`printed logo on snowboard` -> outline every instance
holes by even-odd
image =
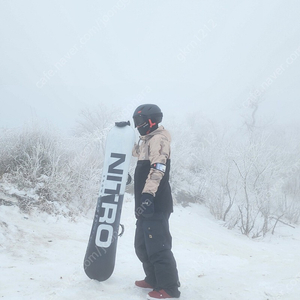
[[[105,203],[104,200],[101,204],[99,221],[100,225],[98,226],[95,241],[95,243],[98,247],[107,248],[111,245],[113,239],[114,231],[114,227],[113,227],[117,214],[118,204],[123,172],[123,169],[117,168],[120,164],[125,163],[126,156],[125,154],[115,153],[111,153],[111,158],[116,158],[117,160],[109,165],[108,168],[106,181],[111,187],[112,183],[114,187],[113,189],[104,188],[105,199]]]

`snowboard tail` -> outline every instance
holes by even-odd
[[[84,260],[84,268],[85,272],[89,278],[98,280],[99,281],[106,281],[112,274],[114,269],[118,237],[118,233],[120,222],[121,212],[123,201],[123,195],[119,195],[117,204],[114,203],[114,197],[108,196],[99,197],[98,200],[94,219],[89,241]],[[100,216],[106,217],[108,219],[103,221]],[[111,216],[109,219],[110,209],[111,211]],[[112,220],[115,215],[114,223]]]

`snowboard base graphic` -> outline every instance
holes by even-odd
[[[104,163],[100,191],[100,195],[98,199],[95,214],[88,244],[84,260],[84,270],[88,277],[99,281],[103,281],[109,278],[112,274],[114,270],[120,221],[122,207],[125,189],[128,178],[128,173],[133,145],[135,140],[135,135],[133,130],[130,126],[130,122],[118,122],[111,130],[108,134],[106,142]]]

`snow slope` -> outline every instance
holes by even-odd
[[[146,291],[134,287],[134,280],[143,278],[142,268],[134,253],[133,244],[134,230],[133,201],[131,197],[126,197],[121,221],[125,226],[125,233],[119,240],[116,266],[115,271],[110,279],[104,282],[91,281],[85,274],[82,266],[92,221],[92,215],[80,217],[74,221],[41,213],[34,213],[30,215],[21,214],[16,206],[0,206],[0,299],[70,299],[133,300],[146,298]],[[177,261],[181,282],[182,300],[241,300],[265,300],[270,299],[298,300],[300,292],[300,228],[278,227],[277,234],[262,240],[251,240],[233,231],[229,231],[213,219],[205,207],[198,205],[184,208],[177,205],[170,221],[174,243],[173,251]]]

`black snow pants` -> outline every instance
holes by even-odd
[[[164,289],[171,297],[179,297],[180,293],[178,289],[179,283],[178,273],[175,260],[171,250],[172,246],[172,238],[169,229],[169,213],[155,212],[153,216],[149,218],[140,217],[136,222],[135,247],[136,255],[142,263],[145,274],[146,274],[145,281],[152,286],[156,290]]]

